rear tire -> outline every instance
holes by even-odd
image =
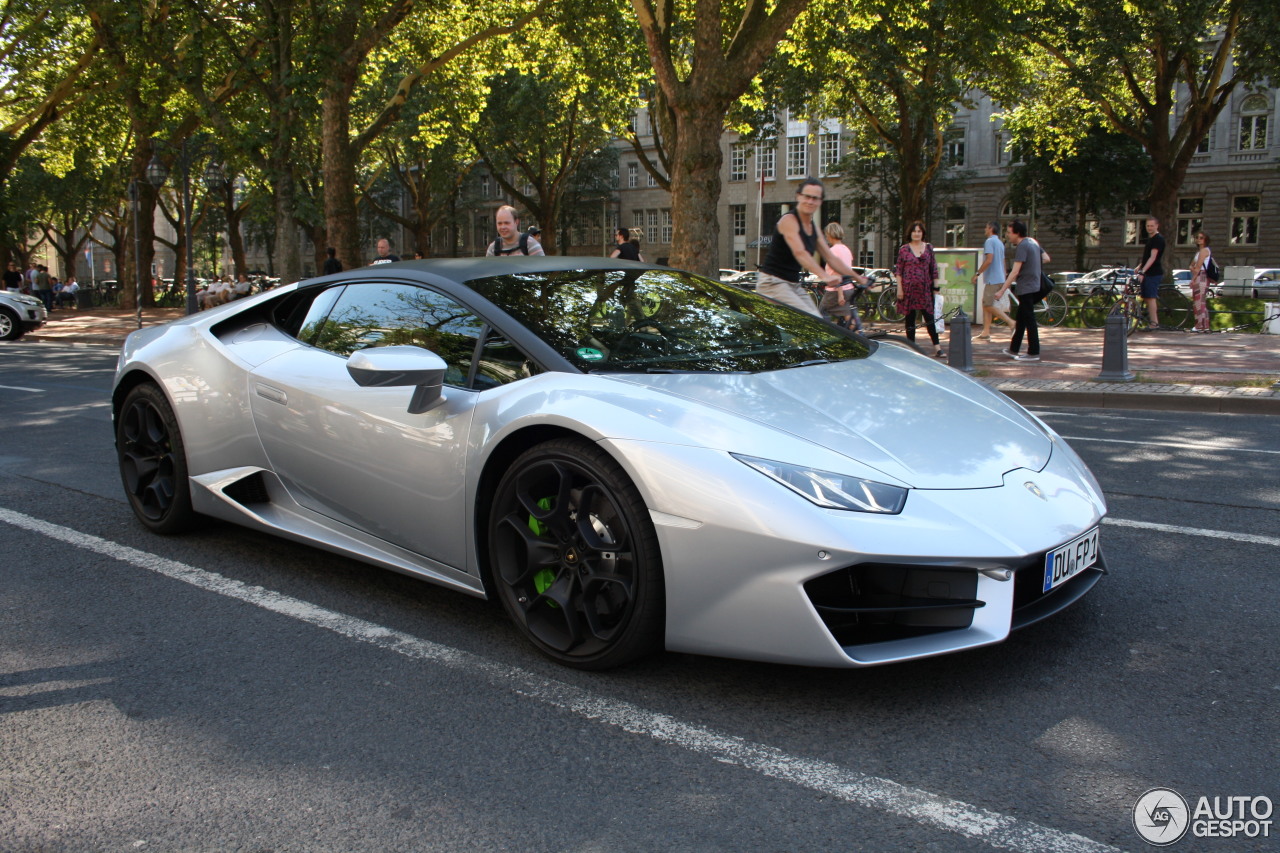
[[[172,408],[161,390],[153,384],[147,383],[136,387],[128,393],[117,416],[116,444],[122,482],[131,506],[139,520],[155,533],[172,534],[189,529],[197,517],[192,508],[184,443]]]
[[[906,317],[898,308],[895,288],[887,288],[881,292],[877,303],[880,317],[884,322],[892,324],[902,322]]]
[[[1119,304],[1114,297],[1108,294],[1094,293],[1086,298],[1080,309],[1081,320],[1085,327],[1099,329],[1104,327],[1106,318],[1111,312],[1112,308]]]
[[[1064,321],[1068,309],[1066,298],[1060,293],[1055,290],[1049,292],[1037,305],[1035,310],[1037,323],[1044,326],[1055,327],[1060,326]]]

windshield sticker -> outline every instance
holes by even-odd
[[[583,347],[576,350],[576,355],[581,359],[585,361],[599,361],[604,359],[604,354],[599,350],[588,347]]]

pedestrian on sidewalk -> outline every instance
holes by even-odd
[[[53,292],[51,279],[49,275],[47,266],[43,265],[38,265],[34,288],[34,293],[44,304],[47,311],[53,311]]]
[[[1007,300],[1003,305],[997,303],[996,294],[1004,283],[1006,277],[1005,262],[1005,248],[1000,235],[1000,221],[994,220],[986,223],[983,261],[973,276],[974,283],[981,279],[983,286],[981,302],[983,315],[982,331],[977,337],[982,340],[990,340],[992,320],[997,317],[1007,326],[1011,328],[1016,324],[1007,312]]]
[[[20,291],[23,280],[23,276],[16,263],[10,260],[3,275],[3,280],[5,289],[12,292],[16,292]]]
[[[610,253],[610,258],[619,258],[641,262],[645,262],[639,248],[639,238],[633,236],[627,227],[618,227],[615,232],[616,248]]]
[[[920,313],[934,349],[933,356],[942,358],[945,354],[940,345],[934,312],[934,289],[939,273],[932,246],[926,240],[926,232],[922,221],[911,222],[908,231],[908,242],[899,249],[896,262],[897,288],[897,308],[904,316],[906,338],[914,343],[916,334],[916,313]]]
[[[1191,263],[1192,281],[1191,285],[1194,317],[1194,332],[1210,332],[1211,327],[1206,297],[1208,288],[1207,266],[1211,258],[1210,238],[1201,230],[1194,236],[1198,251]]]
[[[1147,239],[1144,244],[1144,253],[1136,274],[1141,284],[1141,295],[1147,307],[1150,329],[1160,329],[1158,319],[1158,298],[1163,276],[1163,263],[1166,243],[1164,237],[1159,232],[1160,220],[1153,216],[1146,220]]]
[[[1018,361],[1040,361],[1040,345],[1035,310],[1036,297],[1040,290],[1041,282],[1042,263],[1050,261],[1049,257],[1036,242],[1028,237],[1026,225],[1017,219],[1008,225],[1008,236],[1015,249],[1013,266],[997,296],[1002,297],[1012,287],[1018,300],[1014,332],[1006,354]],[[1027,339],[1027,352],[1024,356],[1020,352],[1024,332]]]
[[[329,275],[338,273],[343,271],[343,267],[341,262],[336,256],[336,248],[329,246],[326,250],[327,257],[323,264],[322,271],[322,275]]]

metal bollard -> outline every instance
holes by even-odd
[[[1102,370],[1095,379],[1101,381],[1132,381],[1136,376],[1128,370],[1127,353],[1127,319],[1117,312],[1107,315],[1105,322],[1103,359]]]
[[[971,321],[961,308],[950,323],[948,354],[948,363],[951,367],[966,373],[974,372],[971,333]]]

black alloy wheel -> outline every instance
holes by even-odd
[[[522,633],[545,654],[563,664],[581,669],[598,670],[619,666],[662,647],[665,605],[661,561],[656,534],[641,496],[622,469],[606,452],[582,440],[556,439],[531,448],[518,457],[497,486],[489,516],[488,539],[492,580],[504,607]]]
[[[117,417],[116,441],[121,477],[129,502],[140,521],[154,532],[165,534],[176,533],[189,528],[194,520],[183,441],[170,404],[158,387],[150,383],[137,386],[128,393]]]

